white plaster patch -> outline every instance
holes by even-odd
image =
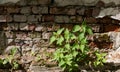
[[[118,14],[114,15],[116,16],[111,16],[111,18],[118,20],[120,20],[120,13]]]

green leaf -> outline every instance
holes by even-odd
[[[104,53],[101,53],[102,57],[106,56],[108,54]]]
[[[17,48],[15,48],[17,47],[13,48],[10,50],[10,54],[13,55],[15,55],[16,51],[17,53]]]
[[[13,63],[13,69],[18,69],[19,68],[19,64],[15,61]]]
[[[78,25],[76,25],[74,26],[72,31],[75,32],[80,31],[81,27]]]
[[[70,49],[70,44],[65,44],[65,48]]]
[[[57,43],[58,45],[62,45],[62,43],[64,40],[63,36],[59,36],[61,37],[57,38]]]
[[[54,37],[53,35],[50,39],[50,44],[52,44],[56,39],[55,35]]]
[[[74,64],[75,67],[78,67],[78,64]]]
[[[65,61],[63,60],[62,59],[59,63],[60,68],[61,66],[65,65]]]
[[[103,59],[102,62],[105,63],[106,63],[106,59]]]
[[[87,30],[87,31],[91,36],[93,34],[92,30],[88,25]]]
[[[65,65],[61,66],[63,71],[67,68],[67,64],[63,64]]]
[[[72,47],[73,47],[73,50],[78,49],[79,49],[79,44],[78,43],[74,43]]]
[[[82,30],[85,34],[86,30],[86,26],[87,28],[86,21],[83,21],[82,24]]]
[[[81,44],[86,44],[87,42],[87,40],[88,39],[84,38],[81,40]]]
[[[97,65],[98,65],[102,62],[97,61],[96,64]]]
[[[59,35],[63,32],[64,28],[62,28],[57,31],[57,35]]]
[[[73,66],[71,65],[72,61],[67,61],[66,64],[68,64],[69,66]]]
[[[70,35],[70,39],[73,40],[77,38],[74,34],[71,33]]]
[[[78,38],[80,42],[84,37],[85,39],[85,35],[82,31],[82,33],[80,33],[78,37]]]
[[[78,52],[76,51],[75,52],[74,50],[73,55],[75,58],[78,54]]]
[[[69,30],[67,28],[64,32],[64,36],[66,40],[67,41],[68,41],[70,37],[69,34]]]
[[[6,59],[4,59],[3,63],[4,65],[8,63],[8,60]]]
[[[80,45],[80,49],[83,54],[85,47],[85,45]]]

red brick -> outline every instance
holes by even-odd
[[[52,15],[45,15],[43,16],[42,17],[42,21],[45,22],[54,22],[54,16]]]
[[[110,25],[106,24],[108,25],[104,25],[104,32],[115,31],[120,28],[120,26],[119,25],[115,25],[109,24]]]

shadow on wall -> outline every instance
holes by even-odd
[[[7,46],[7,39],[4,33],[5,32],[0,31],[0,54],[2,54],[4,50]]]

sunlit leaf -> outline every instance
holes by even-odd
[[[80,31],[81,28],[80,25],[76,25],[74,26],[72,31],[75,32]]]
[[[66,28],[64,32],[64,36],[66,40],[67,41],[68,41],[70,37],[69,34],[69,30],[67,29]]]
[[[74,43],[72,47],[73,47],[73,50],[78,49],[79,49],[79,44],[78,43]]]
[[[85,45],[80,45],[80,49],[83,54],[85,47]]]
[[[59,63],[59,67],[63,66],[65,63],[65,61],[61,60]]]
[[[50,44],[52,44],[56,39],[55,35],[54,37],[53,35],[50,39]]]
[[[85,39],[85,35],[82,31],[82,33],[80,33],[78,37],[78,38],[80,42],[84,37]]]
[[[87,31],[91,36],[93,34],[92,29],[89,27],[87,27]]]
[[[71,33],[70,36],[71,41],[72,40],[77,38],[76,37],[75,35]]]
[[[65,48],[70,49],[70,44],[65,44]]]
[[[85,34],[86,30],[86,26],[87,28],[86,21],[83,21],[82,24],[82,30]]]
[[[63,32],[64,28],[62,28],[58,30],[57,33],[59,35]]]
[[[75,58],[78,54],[78,52],[76,51],[75,52],[74,50],[73,55]]]
[[[86,44],[87,42],[87,40],[88,39],[84,38],[81,40],[81,44]]]
[[[59,36],[61,37],[57,38],[57,43],[58,45],[62,45],[63,40],[64,42],[64,37],[63,36]]]

